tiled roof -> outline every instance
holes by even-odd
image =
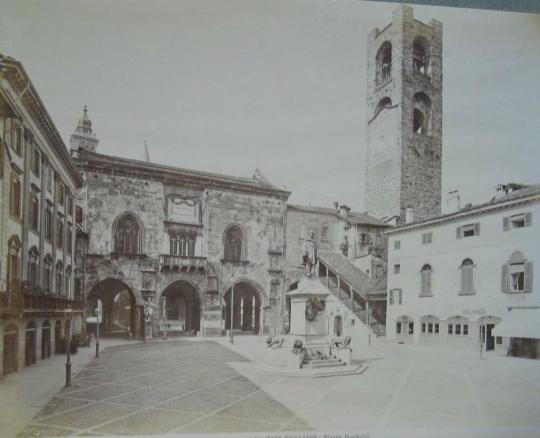
[[[349,223],[353,225],[357,224],[360,225],[371,225],[385,227],[389,227],[389,225],[382,221],[366,213],[354,212],[349,212],[348,218],[343,218],[335,209],[331,208],[316,206],[307,206],[291,204],[287,204],[289,209],[301,211],[311,213],[332,215],[333,216],[341,218]]]
[[[359,293],[362,295],[375,295],[381,293],[378,289],[380,289],[380,280],[374,280],[350,262],[346,257],[341,254],[327,251],[319,251],[319,259],[348,283]]]

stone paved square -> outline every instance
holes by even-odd
[[[247,361],[244,357],[212,341],[173,341],[163,343],[135,344],[131,347],[109,348],[73,379],[73,388],[63,390],[49,402],[27,427],[20,432],[20,437],[28,437],[37,434],[55,436],[70,434],[160,434],[182,429],[206,432],[272,431],[286,425],[285,421],[293,418],[294,414],[261,390],[258,386],[229,366],[226,362],[242,363]],[[232,412],[235,416],[213,415],[229,407],[243,402],[247,396],[259,393],[255,408],[247,409],[243,403]],[[300,422],[294,427],[307,430],[309,426]],[[268,420],[268,413],[280,413],[272,420]]]
[[[160,407],[170,409],[188,412],[210,413],[220,408],[222,408],[237,401],[242,397],[233,395],[202,392],[197,392],[180,397],[160,405]]]
[[[118,420],[101,427],[94,429],[101,433],[120,435],[151,434],[161,434],[169,432],[184,424],[189,423],[197,419],[200,415],[192,413],[181,413],[156,409],[149,409]]]
[[[112,403],[116,403],[140,406],[141,407],[150,407],[178,396],[178,392],[161,389],[158,391],[152,387],[133,392],[107,400]]]
[[[225,339],[166,341],[104,350],[103,361],[93,361],[86,371],[113,374],[120,378],[113,383],[91,382],[76,375],[71,390],[61,390],[20,433],[19,437],[42,436],[64,436],[70,434],[103,434],[220,433],[279,431],[339,430],[358,431],[398,430],[413,434],[419,431],[432,431],[431,436],[437,436],[441,427],[456,428],[456,436],[467,436],[473,428],[503,428],[507,436],[523,436],[513,427],[530,427],[540,430],[540,366],[539,362],[491,355],[483,360],[467,351],[378,343],[370,346],[355,344],[353,359],[368,364],[368,369],[361,375],[315,379],[262,375],[254,367],[264,356],[266,348],[261,337],[238,337],[232,347]],[[145,372],[121,378],[125,360],[132,369],[140,367]],[[164,374],[172,365],[178,375]]]

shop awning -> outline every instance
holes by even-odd
[[[518,338],[525,338],[540,339],[540,308],[512,308],[507,314],[500,323],[495,326],[492,333],[495,336]]]

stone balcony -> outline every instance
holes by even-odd
[[[207,267],[207,261],[206,257],[185,256],[171,255],[160,255],[159,258],[160,271],[167,270],[199,271],[206,271]]]

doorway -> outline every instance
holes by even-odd
[[[18,367],[18,329],[14,324],[10,324],[6,329],[3,338],[4,343],[3,350],[3,374],[5,375],[17,371]]]
[[[337,337],[341,337],[343,332],[343,320],[341,315],[336,315],[334,321],[334,335]]]

